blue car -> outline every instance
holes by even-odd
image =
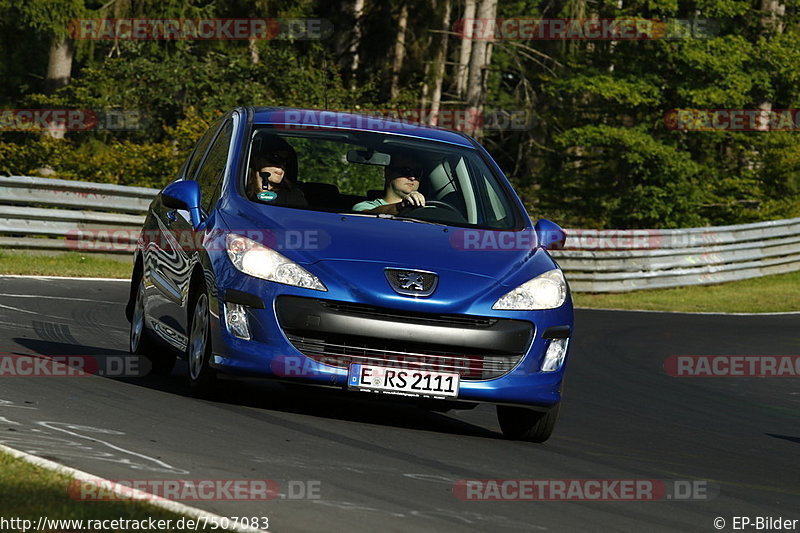
[[[175,178],[152,202],[137,246],[128,306],[131,353],[148,356],[155,372],[170,372],[178,356],[187,359],[191,386],[199,395],[218,392],[218,375],[253,376],[346,389],[360,394],[402,396],[434,409],[469,408],[481,403],[495,403],[500,427],[507,438],[543,442],[551,436],[558,414],[563,376],[573,328],[573,309],[568,283],[548,250],[562,247],[567,236],[555,223],[541,219],[534,225],[498,165],[475,139],[457,132],[356,114],[285,108],[241,108],[226,113],[204,134]]]

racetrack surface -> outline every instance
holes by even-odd
[[[269,516],[271,531],[715,531],[713,520],[722,516],[731,530],[733,516],[800,518],[800,383],[797,378],[678,378],[667,376],[662,365],[670,355],[797,355],[800,351],[800,316],[723,316],[578,310],[561,414],[554,436],[544,445],[507,441],[501,436],[492,406],[480,406],[472,411],[429,412],[412,405],[333,390],[290,387],[271,382],[249,381],[227,387],[230,397],[218,403],[191,397],[186,380],[186,365],[181,360],[170,376],[137,378],[77,377],[0,377],[0,442],[111,479],[272,479],[285,489],[291,481],[319,481],[319,499],[185,502],[225,516]],[[12,278],[0,278],[0,353],[57,355],[126,355],[128,327],[123,312],[129,284],[122,282]],[[620,479],[701,480],[719,489],[719,495],[699,501],[612,502],[565,501],[467,502],[453,497],[453,484],[461,479],[523,479]],[[13,515],[0,501],[0,515]]]

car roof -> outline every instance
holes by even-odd
[[[460,133],[435,127],[421,125],[405,121],[341,111],[275,107],[253,107],[253,122],[257,124],[289,124],[298,126],[382,133],[443,142],[474,149],[469,137]]]

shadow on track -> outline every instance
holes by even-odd
[[[422,408],[417,401],[370,394],[350,392],[335,388],[322,388],[292,383],[283,383],[266,379],[247,378],[235,379],[226,376],[219,380],[220,391],[213,403],[235,407],[244,407],[386,426],[497,439],[503,436],[499,433],[433,411],[441,404],[433,400],[429,401],[429,408]],[[14,342],[36,354],[44,356],[89,356],[101,360],[106,357],[123,357],[131,355],[127,351],[47,340],[15,338]],[[181,396],[193,397],[188,382],[186,362],[180,359],[169,376],[148,375],[143,377],[110,377],[105,378]],[[21,351],[18,355],[32,355]]]

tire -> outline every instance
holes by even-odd
[[[541,443],[549,439],[552,434],[558,416],[560,404],[556,404],[546,412],[536,411],[521,407],[497,406],[497,417],[504,436],[509,439]]]
[[[144,281],[143,276],[139,275],[138,284],[132,313],[129,340],[129,349],[132,354],[146,357],[149,361],[151,366],[150,373],[161,375],[169,374],[175,365],[177,355],[171,350],[161,346],[153,340],[145,325],[144,304]]]
[[[201,284],[192,294],[189,316],[189,336],[187,344],[186,358],[189,369],[189,379],[192,390],[196,395],[205,397],[214,395],[218,390],[217,373],[209,364],[212,350],[211,343],[209,313],[209,301],[205,285]]]

